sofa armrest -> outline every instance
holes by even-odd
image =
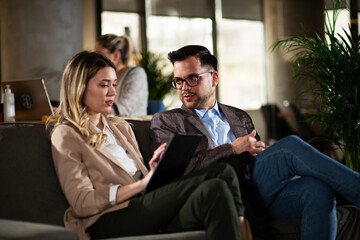
[[[54,225],[44,224],[19,221],[0,219],[0,239],[9,240],[7,239],[18,240],[77,240],[77,234],[63,227]]]

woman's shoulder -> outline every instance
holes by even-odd
[[[124,119],[122,117],[116,116],[108,116],[107,119],[108,122],[118,128],[127,128],[131,127],[129,123]]]
[[[51,135],[51,139],[60,138],[58,137],[62,138],[66,136],[80,137],[80,135],[76,129],[69,124],[62,123],[55,126],[53,130]]]
[[[146,77],[146,73],[145,71],[142,67],[138,66],[133,66],[129,68],[128,72],[129,76],[130,74],[137,75],[145,75]]]

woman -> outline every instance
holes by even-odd
[[[125,116],[142,116],[147,115],[148,95],[148,86],[146,73],[143,68],[135,66],[130,67],[129,62],[131,58],[131,44],[129,38],[125,36],[118,36],[114,34],[107,34],[99,37],[95,44],[95,51],[100,53],[109,58],[113,62],[116,67],[116,72],[118,80],[117,96],[113,106],[116,115]]]
[[[241,239],[239,220],[243,222],[243,208],[237,178],[231,167],[221,164],[183,177],[149,193],[141,194],[152,175],[160,155],[164,152],[166,144],[161,145],[154,153],[149,163],[150,172],[145,166],[130,125],[125,121],[115,117],[109,117],[116,94],[115,90],[117,81],[116,68],[109,59],[98,53],[85,51],[79,53],[70,59],[63,74],[60,96],[60,104],[57,114],[48,120],[57,121],[51,136],[53,160],[61,186],[70,205],[69,209],[65,212],[65,227],[77,231],[80,239],[92,239],[149,234],[161,232],[178,232],[197,229],[205,229],[207,239]]]

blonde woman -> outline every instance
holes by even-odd
[[[60,97],[60,104],[57,115],[48,120],[56,122],[51,137],[54,165],[62,188],[70,206],[65,213],[65,226],[77,232],[80,239],[94,239],[136,235],[153,234],[161,232],[177,232],[200,229],[205,229],[207,239],[242,239],[239,224],[242,220],[243,210],[237,177],[229,165],[220,164],[183,177],[153,191],[145,194],[142,193],[152,174],[159,158],[167,144],[162,144],[154,153],[149,163],[151,170],[146,169],[131,127],[126,121],[106,115],[112,110],[116,94],[117,75],[115,66],[109,59],[98,53],[85,51],[79,53],[70,59],[63,74]]]
[[[131,44],[129,38],[126,36],[118,36],[114,34],[108,34],[99,36],[95,44],[95,51],[101,53],[112,61],[116,67],[116,74],[118,79],[117,96],[113,106],[115,115],[126,116],[142,116],[147,115],[148,95],[148,87],[147,76],[143,68],[136,66],[130,66],[129,63],[131,59]]]

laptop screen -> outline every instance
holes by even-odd
[[[14,93],[15,101],[15,121],[40,121],[44,115],[48,116],[54,113],[53,112],[52,108],[45,84],[43,79],[39,78],[37,79],[30,79],[8,80],[3,80],[1,83],[3,91],[4,91],[6,85],[10,85],[11,92]]]

